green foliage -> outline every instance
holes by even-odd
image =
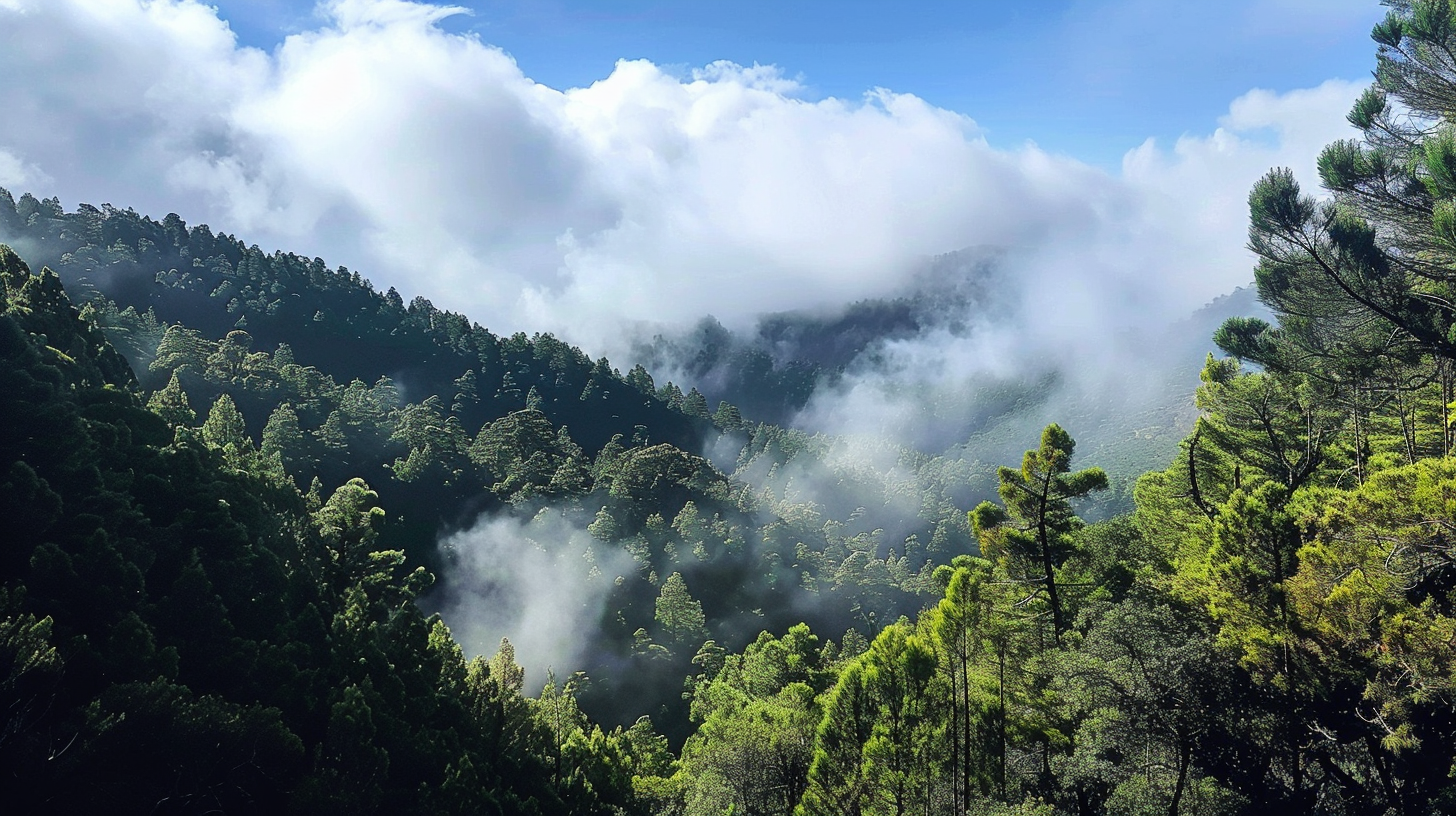
[[[935,653],[903,622],[883,630],[864,655],[844,671],[829,697],[817,737],[820,750],[816,750],[810,770],[808,787],[802,806],[805,813],[838,812],[908,812],[923,809],[927,784],[932,772],[920,733],[931,721],[931,708],[925,692],[935,674]]]
[[[155,351],[149,370],[153,372],[171,371],[175,377],[179,373],[200,373],[206,370],[210,346],[199,331],[175,323],[166,329]]]
[[[564,468],[582,470],[580,450],[573,451],[569,436],[558,440],[559,434],[543,413],[535,409],[526,409],[509,414],[483,427],[470,447],[470,459],[480,468],[487,479],[495,481],[491,489],[504,496],[528,495],[550,490],[557,473]]]
[[[186,391],[182,389],[177,371],[174,370],[166,387],[154,393],[147,402],[147,408],[160,416],[170,424],[175,426],[190,427],[196,425],[197,415],[191,407]]]
[[[1004,467],[999,470],[1001,508],[986,501],[969,514],[983,553],[996,560],[1011,578],[1034,587],[1033,594],[1045,594],[1055,636],[1060,637],[1070,625],[1057,584],[1057,571],[1072,554],[1071,534],[1082,525],[1072,510],[1071,500],[1107,487],[1107,475],[1098,467],[1071,473],[1070,463],[1075,444],[1069,435],[1054,423],[1044,430],[1039,448],[1026,452],[1020,471]]]
[[[209,411],[207,419],[201,427],[201,438],[208,445],[222,450],[228,455],[230,462],[242,462],[242,457],[253,449],[242,415],[229,395],[223,394],[218,398]]]
[[[1235,360],[1216,360],[1209,354],[1196,404],[1209,415],[1201,425],[1202,439],[1229,460],[1249,469],[1246,477],[1213,473],[1208,476],[1225,476],[1237,490],[1245,477],[1251,482],[1259,478],[1273,480],[1291,491],[1309,482],[1326,462],[1333,438],[1345,419],[1319,398],[1311,387],[1298,376],[1269,373],[1243,373]]]
[[[227,394],[218,398],[200,432],[172,431],[165,420],[143,408],[126,376],[107,374],[115,358],[58,291],[26,284],[23,267],[9,269],[0,332],[0,405],[9,421],[0,428],[0,507],[10,519],[0,573],[0,700],[5,716],[0,747],[8,809],[16,813],[109,811],[410,813],[469,812],[614,813],[639,807],[617,738],[580,742],[569,762],[594,769],[591,778],[574,783],[553,770],[564,747],[552,747],[546,723],[519,697],[519,681],[493,682],[483,661],[469,666],[441,622],[427,618],[414,603],[431,576],[382,544],[378,495],[361,480],[350,480],[309,513],[306,499],[255,454],[239,407]],[[270,458],[298,443],[299,430],[283,410],[266,438]],[[639,728],[631,739],[647,753],[653,737]],[[187,405],[175,390],[162,404]]]
[[[261,435],[260,452],[266,460],[275,461],[288,473],[295,475],[312,472],[312,462],[307,439],[301,427],[298,415],[291,404],[283,403],[271,413]]]
[[[1081,648],[1063,658],[1058,681],[1068,704],[1084,716],[1073,751],[1059,768],[1066,782],[1090,791],[1111,789],[1106,804],[1108,812],[1147,813],[1224,812],[1201,804],[1190,807],[1191,800],[1203,800],[1218,783],[1196,777],[1195,760],[1209,754],[1216,742],[1217,729],[1211,725],[1231,706],[1238,705],[1238,671],[1218,654],[1207,633],[1198,629],[1198,620],[1173,607],[1132,598],[1107,609],[1087,635]]]
[[[663,582],[655,606],[655,618],[669,637],[678,642],[698,640],[707,635],[706,623],[701,604],[691,596],[680,573],[674,572]]]
[[[820,718],[812,690],[801,684],[792,684],[771,697],[750,700],[740,706],[716,711],[706,719],[684,749],[680,777],[685,785],[685,813],[721,813],[730,809],[767,814],[790,815],[804,793],[812,754],[814,730]]]

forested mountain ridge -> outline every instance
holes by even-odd
[[[117,343],[152,389],[162,386],[146,373],[165,328],[179,324],[211,340],[236,329],[245,330],[257,352],[287,344],[294,356],[344,383],[357,379],[370,384],[385,376],[410,397],[434,395],[445,401],[462,396],[462,419],[468,426],[525,406],[530,390],[537,389],[537,406],[557,425],[569,425],[588,452],[595,453],[616,433],[631,437],[637,424],[651,426],[655,437],[690,450],[699,447],[708,428],[693,419],[707,414],[706,405],[690,404],[687,412],[672,409],[690,396],[667,390],[668,399],[643,398],[641,382],[628,383],[603,360],[594,361],[550,335],[498,337],[460,314],[440,310],[421,297],[406,305],[393,289],[380,293],[360,274],[290,253],[268,253],[204,226],[189,227],[174,213],[159,222],[129,210],[83,205],[67,213],[56,200],[0,191],[0,237],[17,247],[35,268],[51,267],[87,303],[98,294],[138,314],[126,327],[134,335]]]
[[[927,262],[900,296],[861,300],[829,313],[783,312],[760,316],[751,332],[731,332],[713,317],[704,317],[689,331],[678,334],[655,334],[650,341],[640,341],[634,355],[652,371],[680,371],[712,401],[730,401],[756,420],[785,426],[805,407],[816,388],[833,387],[857,358],[880,343],[913,337],[938,326],[964,329],[965,316],[995,309],[1002,252],[992,247],[948,253]]]
[[[418,299],[407,309],[354,274],[282,253],[269,255],[171,216],[158,223],[129,211],[81,206],[74,213],[24,194],[6,221],[20,244],[51,258],[88,298],[82,313],[103,328],[136,368],[148,405],[177,426],[195,429],[235,467],[286,477],[302,491],[320,498],[357,475],[367,478],[384,510],[379,541],[443,576],[425,603],[447,614],[472,653],[492,653],[502,633],[515,633],[541,602],[512,588],[517,572],[476,567],[481,550],[501,546],[541,553],[558,584],[583,590],[569,614],[576,644],[550,663],[522,641],[532,668],[586,669],[595,680],[581,692],[583,705],[597,716],[627,724],[650,712],[677,742],[688,730],[680,684],[702,639],[737,648],[766,627],[780,630],[803,620],[833,633],[858,626],[861,636],[919,605],[932,566],[971,546],[963,507],[990,488],[991,471],[968,461],[946,461],[890,446],[874,451],[883,466],[865,467],[861,450],[815,436],[748,422],[726,402],[711,414],[701,393],[656,385],[640,366],[625,376],[548,335],[500,337]],[[613,691],[629,665],[640,693],[626,699]],[[477,534],[509,519],[506,545]],[[696,453],[707,446],[719,452],[730,479]],[[152,267],[191,258],[190,273]],[[682,629],[677,606],[705,621]],[[215,327],[218,335],[158,315]]]

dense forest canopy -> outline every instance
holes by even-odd
[[[425,301],[377,291],[357,273],[285,253],[268,254],[202,225],[1,192],[0,308],[0,497],[7,530],[0,558],[0,755],[7,812],[870,814],[1423,814],[1456,810],[1456,556],[1456,392],[1456,121],[1456,5],[1395,0],[1377,29],[1377,80],[1349,114],[1359,136],[1330,145],[1318,160],[1326,197],[1306,196],[1287,170],[1272,170],[1249,194],[1256,290],[1271,319],[1232,317],[1214,332],[1185,437],[1131,487],[1130,511],[1091,519],[1092,501],[1117,487],[1058,422],[1023,442],[1020,466],[782,428],[636,367],[625,373],[548,335],[502,337]],[[786,318],[775,325],[816,349],[812,323]]]

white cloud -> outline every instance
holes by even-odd
[[[1150,140],[1127,154],[1123,163],[1123,181],[1137,192],[1149,217],[1146,221],[1129,223],[1136,229],[1127,236],[1148,277],[1174,278],[1189,296],[1178,305],[1202,302],[1252,279],[1253,258],[1247,251],[1247,196],[1253,184],[1273,167],[1290,167],[1307,191],[1319,192],[1316,157],[1326,143],[1355,135],[1344,117],[1365,84],[1330,79],[1318,87],[1281,94],[1255,89],[1233,101],[1219,128],[1208,136],[1184,136],[1167,152]]]
[[[75,202],[110,202],[158,215],[172,210],[267,246],[290,249],[358,268],[381,285],[427,296],[499,330],[552,330],[607,352],[621,321],[688,321],[710,311],[731,325],[766,310],[829,306],[894,291],[924,256],[980,244],[1022,247],[1026,266],[1018,271],[1028,308],[1051,316],[1046,344],[1106,322],[1097,306],[1124,320],[1133,305],[1160,312],[1198,303],[1248,280],[1243,200],[1251,183],[1272,164],[1291,164],[1306,172],[1316,147],[1337,136],[1356,86],[1339,82],[1285,95],[1254,91],[1235,102],[1215,133],[1181,139],[1168,150],[1150,142],[1129,153],[1119,176],[1033,147],[999,150],[984,141],[972,119],[907,94],[875,89],[859,100],[811,100],[775,67],[715,64],[682,78],[646,62],[623,62],[591,87],[561,91],[533,82],[508,55],[472,36],[447,33],[435,24],[461,9],[391,0],[340,0],[322,5],[319,28],[290,37],[271,54],[240,47],[213,9],[192,0],[14,0],[0,5],[0,73],[28,80],[0,85],[0,180]]]
[[[20,188],[29,185],[48,184],[52,180],[42,172],[19,157],[3,149],[0,149],[0,186],[8,188]]]
[[[1041,424],[1081,416],[1072,433],[1094,435],[1105,430],[1104,418],[1148,410],[1168,398],[1166,377],[1179,366],[1199,362],[1196,347],[1188,359],[1169,359],[1169,351],[1188,351],[1167,332],[1168,326],[1214,298],[1252,281],[1254,260],[1247,248],[1247,192],[1270,167],[1289,166],[1309,191],[1319,191],[1315,159],[1324,144],[1352,133],[1343,116],[1364,85],[1330,80],[1317,88],[1280,94],[1256,89],[1235,100],[1212,135],[1183,137],[1168,151],[1150,140],[1125,155],[1121,176],[1104,191],[1094,219],[1077,230],[1055,232],[1048,240],[1019,247],[1001,262],[1019,282],[1015,308],[973,317],[964,331],[939,330],[885,344],[861,360],[838,387],[819,390],[796,422],[806,427],[852,434],[888,435],[930,449],[940,449],[978,426],[977,391],[992,379],[1057,372],[1058,385],[1042,409],[1021,411],[1019,436],[1029,445]],[[1185,383],[1190,394],[1197,381]]]
[[[621,549],[601,546],[588,533],[569,524],[561,514],[546,509],[530,520],[509,517],[483,518],[472,528],[449,537],[441,545],[449,565],[440,588],[428,597],[469,655],[494,655],[502,638],[508,638],[517,651],[516,661],[527,669],[528,691],[537,690],[552,670],[562,677],[589,664],[588,651],[597,640],[603,608],[619,577],[638,578],[632,559]]]
[[[7,111],[0,141],[55,181],[53,189],[35,192],[112,199],[139,207],[162,208],[174,203],[197,205],[195,201],[159,190],[157,182],[180,157],[228,149],[225,115],[230,106],[253,90],[267,73],[266,58],[259,52],[238,48],[230,31],[209,8],[193,2],[106,3],[18,1],[0,10],[0,73],[9,79],[0,85],[0,107]]]

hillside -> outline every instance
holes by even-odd
[[[746,421],[736,407],[722,402],[711,414],[702,393],[656,382],[640,366],[626,375],[547,335],[502,337],[418,299],[407,307],[352,272],[282,253],[268,254],[171,216],[159,222],[117,208],[80,206],[73,213],[22,194],[12,216],[0,215],[16,242],[86,297],[85,315],[102,328],[135,368],[144,400],[176,426],[197,429],[235,465],[284,475],[306,495],[322,497],[354,476],[364,475],[384,509],[379,541],[442,577],[421,603],[443,614],[471,654],[493,654],[504,635],[513,638],[533,684],[545,682],[547,669],[592,675],[581,701],[594,716],[625,725],[648,712],[677,743],[688,730],[680,682],[704,638],[737,649],[764,629],[782,629],[804,620],[825,631],[871,636],[879,623],[917,609],[932,567],[972,547],[964,513],[974,495],[966,464],[891,447],[866,460],[832,440]],[[569,606],[519,587],[572,588]],[[628,670],[641,692],[629,698],[614,692]],[[696,623],[681,625],[663,599],[686,606]]]
[[[1134,476],[1170,457],[1190,422],[1194,366],[1173,361],[1199,359],[1213,324],[1248,305],[1247,295],[1212,305],[1152,344],[1165,353],[1139,373],[1143,387],[1085,392],[1064,388],[1053,370],[1018,381],[990,381],[975,395],[975,422],[935,412],[916,420],[965,441],[929,452],[884,439],[828,436],[746,420],[736,405],[663,383],[640,366],[625,374],[548,335],[502,337],[419,298],[406,307],[393,292],[378,293],[360,274],[282,252],[268,253],[174,216],[158,221],[108,206],[63,210],[58,203],[0,192],[0,222],[38,264],[53,264],[67,285],[84,293],[86,311],[131,362],[146,401],[176,425],[198,428],[238,464],[255,461],[320,499],[355,476],[365,476],[384,510],[379,540],[441,576],[422,604],[443,614],[470,654],[491,654],[510,636],[535,685],[548,671],[588,673],[581,703],[595,717],[624,726],[649,713],[677,745],[688,733],[680,685],[703,638],[736,650],[757,635],[807,621],[816,631],[872,637],[881,623],[918,609],[935,567],[974,549],[964,511],[995,494],[997,464],[1012,460],[1040,426],[1061,416],[1093,451],[1084,461],[1110,468],[1115,487],[1084,505],[1094,519],[1128,510]],[[846,367],[877,342],[942,324],[961,310],[929,287],[945,284],[962,307],[985,294],[994,254],[949,255],[928,268],[919,293],[895,303],[864,303],[830,323],[784,314],[763,321],[781,352],[805,355],[788,365]],[[743,380],[736,391],[709,392],[756,402],[778,386]],[[664,597],[686,606],[695,622],[684,626],[662,604]],[[625,698],[616,684],[629,673],[642,693]],[[715,361],[720,373],[745,358],[740,354]],[[574,601],[563,608],[553,597],[564,587]],[[816,389],[834,383],[816,368]]]
[[[427,618],[413,603],[432,577],[379,544],[377,496],[355,479],[324,497],[303,495],[267,467],[239,466],[236,447],[217,447],[208,429],[176,428],[141,404],[128,366],[94,325],[80,318],[53,272],[32,273],[8,248],[0,247],[0,476],[7,530],[0,572],[0,759],[7,812],[283,813],[466,812],[612,813],[634,805],[630,784],[605,782],[623,765],[662,763],[647,726],[604,734],[582,721],[568,697],[523,700],[511,654],[468,662],[439,620]],[[562,775],[559,759],[569,738],[604,747],[571,748],[572,775]]]

